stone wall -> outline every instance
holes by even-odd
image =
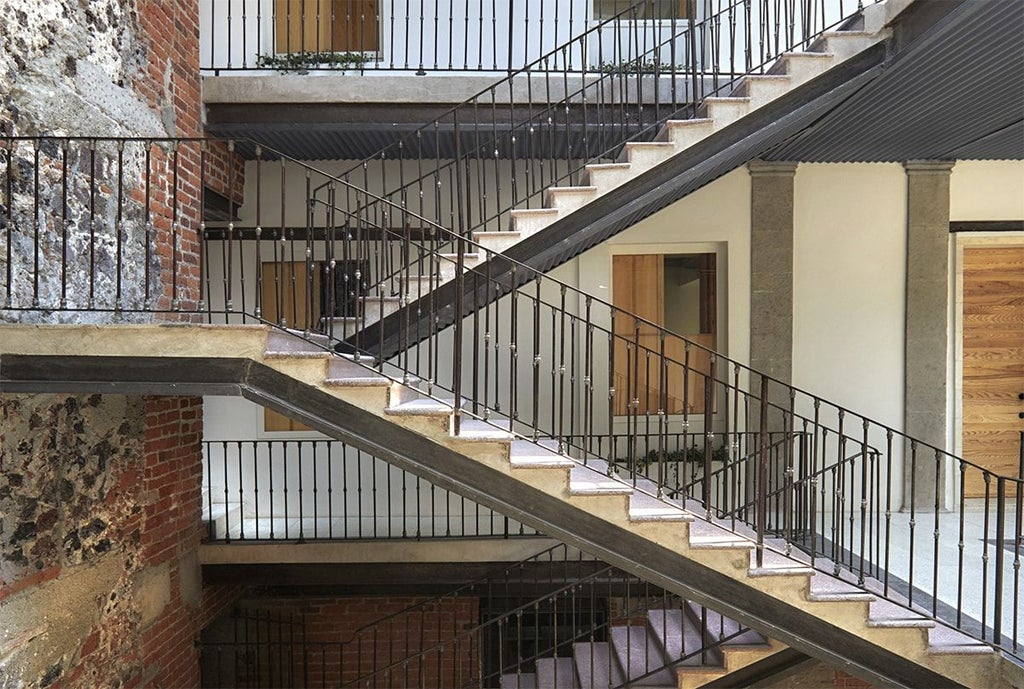
[[[87,137],[62,149],[58,141],[0,140],[0,283],[11,283],[0,286],[0,308],[28,309],[19,313],[0,311],[0,321],[77,321],[140,320],[130,312],[196,310],[200,303],[202,192],[206,185],[239,203],[242,180],[240,159],[217,143],[202,151],[199,141],[174,145],[166,139],[203,136],[198,59],[198,3],[193,0],[5,0],[0,7],[0,135]],[[105,315],[54,313],[66,308],[105,310]],[[111,137],[146,137],[158,141],[119,143]],[[5,265],[10,244],[11,266]]]
[[[199,566],[202,408],[199,398],[152,398],[117,396],[0,395],[0,619],[0,687],[198,686],[198,657],[194,643],[209,614],[215,615],[232,603],[242,589],[202,588]]]

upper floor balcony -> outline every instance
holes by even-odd
[[[453,106],[467,102],[512,118],[534,117],[537,109],[556,105],[562,119],[595,104],[622,106],[624,118],[639,121],[652,106],[665,115],[694,109],[708,95],[728,95],[742,74],[767,72],[781,53],[810,47],[829,28],[845,26],[863,3],[859,0],[521,0],[507,3],[471,0],[200,0],[200,63],[209,132],[237,138],[253,138],[300,157],[307,157],[287,134],[316,132],[325,158],[362,158],[404,132],[444,116]]]

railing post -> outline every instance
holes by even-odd
[[[993,626],[993,643],[998,646],[1001,642],[1002,610],[1003,601],[1004,563],[1003,546],[1005,539],[1006,478],[999,475],[996,479],[996,512],[995,559],[995,575],[994,588],[995,597],[993,605],[994,609]]]
[[[768,435],[767,431],[768,417],[768,377],[762,374],[760,387],[759,424],[758,475],[757,479],[756,552],[756,566],[759,568],[763,566],[764,556],[764,536],[767,513],[768,492],[767,488],[768,466]]]

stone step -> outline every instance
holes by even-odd
[[[536,679],[538,689],[581,689],[572,657],[562,658],[541,658],[536,661]]]
[[[570,213],[589,203],[598,197],[600,192],[596,186],[580,186],[576,187],[556,187],[548,188],[545,192],[545,206],[558,209],[560,216]]]
[[[632,175],[637,176],[666,160],[676,153],[676,145],[671,142],[630,142],[625,144],[617,162],[628,162],[632,167]]]
[[[732,96],[750,98],[750,110],[761,107],[787,93],[792,87],[792,77],[788,75],[751,75],[743,78]]]
[[[664,667],[673,660],[659,643],[657,637],[653,633],[649,634],[646,626],[636,625],[617,625],[610,628],[609,633],[611,647],[626,678],[631,681],[652,673],[635,686],[661,686],[673,687],[674,674]]]
[[[473,231],[473,241],[478,244],[487,251],[494,253],[502,253],[516,244],[524,238],[522,232],[515,230],[507,231]]]
[[[825,72],[835,63],[835,57],[832,53],[824,52],[788,52],[782,54],[773,66],[767,72],[774,75],[783,74],[791,76],[791,88],[795,88]]]
[[[635,176],[630,163],[604,163],[587,165],[585,169],[585,177],[591,186],[596,187],[600,193],[604,193],[623,184]]]
[[[503,674],[500,679],[500,689],[538,689],[537,682],[537,676],[533,673],[511,673],[507,674]]]
[[[510,211],[510,230],[519,233],[520,238],[525,238],[545,228],[559,218],[560,212],[558,208],[536,208],[534,209],[518,209]],[[476,232],[473,239],[476,240]]]
[[[711,135],[715,131],[714,121],[709,118],[698,118],[686,120],[673,120],[667,121],[658,136],[659,140],[674,143],[679,152],[684,150]]]
[[[573,645],[573,655],[580,686],[586,689],[599,688],[618,687],[624,683],[625,678],[607,642],[595,642],[591,643],[581,642]]]
[[[701,107],[700,112],[713,121],[715,130],[721,130],[749,113],[752,108],[750,97],[711,97],[706,99]]]

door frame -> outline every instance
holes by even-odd
[[[964,231],[954,232],[953,247],[954,256],[953,265],[953,298],[951,302],[953,327],[951,334],[953,341],[951,351],[950,381],[951,398],[948,405],[952,408],[952,419],[953,441],[952,454],[958,457],[963,457],[963,338],[964,331],[963,316],[963,286],[964,252],[966,248],[995,247],[1024,247],[1024,231],[994,231]]]

